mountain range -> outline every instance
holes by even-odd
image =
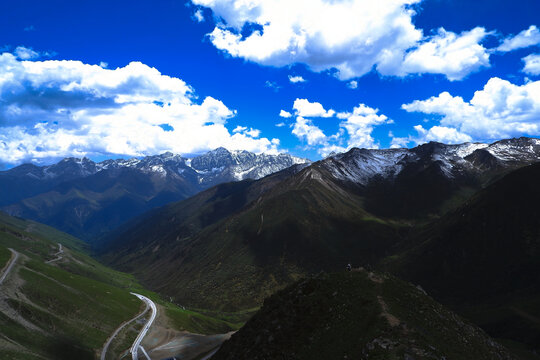
[[[67,158],[53,165],[43,166],[25,164],[0,173],[0,205],[4,211],[10,214],[42,222],[86,240],[94,238],[116,227],[126,221],[151,209],[173,201],[184,199],[214,185],[224,182],[243,180],[248,178],[257,179],[296,164],[305,164],[309,161],[284,154],[275,155],[261,154],[257,155],[246,151],[229,151],[223,148],[219,148],[191,159],[169,153],[141,158],[107,160],[97,163],[87,158]]]
[[[141,284],[173,302],[194,309],[210,309],[219,313],[250,312],[262,306],[256,316],[215,355],[218,359],[250,357],[245,344],[260,343],[258,356],[289,353],[289,345],[306,355],[289,358],[325,358],[322,343],[344,356],[370,355],[426,358],[513,358],[469,320],[525,359],[535,359],[534,350],[540,348],[540,285],[538,281],[540,225],[537,205],[540,201],[540,139],[521,138],[498,141],[492,144],[471,143],[452,145],[431,142],[411,149],[355,149],[313,163],[286,155],[258,155],[221,149],[189,160],[169,153],[140,159],[112,160],[95,163],[87,159],[67,159],[47,167],[25,165],[0,173],[5,210],[18,216],[35,218],[69,232],[83,234],[90,242],[102,262],[133,275]],[[360,330],[371,335],[355,342],[341,340]],[[368,270],[343,275],[346,263]],[[320,319],[312,299],[320,299],[330,310],[320,308]],[[378,314],[365,323],[348,319],[364,319],[366,314]],[[471,350],[461,357],[458,349],[477,349],[477,355]],[[395,317],[404,326],[392,326]],[[451,310],[436,304],[426,293]],[[343,274],[317,275],[322,271]],[[394,275],[418,286],[407,284]],[[336,317],[328,315],[336,309]]]
[[[486,193],[488,198],[497,197],[502,208],[508,199],[491,191],[514,177],[522,177],[532,185],[540,179],[528,166],[540,160],[540,140],[521,138],[500,141],[493,144],[446,145],[438,143],[428,143],[412,149],[378,150],[353,149],[346,153],[334,155],[305,167],[293,167],[260,179],[218,185],[187,199],[150,212],[109,234],[103,242],[100,251],[105,262],[135,275],[146,285],[183,303],[201,307],[234,310],[259,306],[268,295],[309,274],[343,269],[347,263],[390,270],[423,287],[437,299],[467,316],[473,308],[487,310],[477,312],[476,321],[494,334],[510,341],[524,342],[533,348],[538,345],[538,316],[536,282],[527,280],[537,272],[533,259],[518,266],[520,259],[534,258],[538,225],[529,207],[516,205],[507,213],[509,230],[520,236],[521,222],[511,219],[529,219],[528,240],[521,240],[515,249],[510,238],[490,237],[504,220],[503,215],[486,220],[489,201],[477,205],[476,199]],[[503,309],[496,306],[488,307],[490,293],[479,289],[497,289],[502,302],[513,308],[502,315],[489,317],[488,309]],[[490,232],[478,230],[458,239],[452,237],[462,227],[467,229],[468,224],[491,226]],[[513,199],[528,199],[529,187],[515,186]],[[448,223],[465,219],[444,236]],[[459,255],[470,260],[468,267],[463,267]],[[460,217],[463,211],[471,211],[471,218]],[[529,330],[528,338],[519,338]],[[472,296],[477,289],[481,297]],[[504,298],[505,290],[513,293]],[[494,253],[486,253],[483,249],[491,249]],[[521,326],[523,331],[512,331]]]

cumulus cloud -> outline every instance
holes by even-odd
[[[231,149],[243,149],[256,152],[276,151],[276,139],[258,138],[260,131],[253,129],[230,133],[226,126],[227,120],[237,113],[212,96],[198,100],[193,89],[181,79],[164,75],[157,70],[141,63],[133,62],[122,68],[108,69],[75,61],[24,61],[9,53],[5,53],[0,56],[0,162],[15,164],[26,161],[41,162],[68,156],[118,155],[139,156],[171,151],[178,153],[196,153],[224,146]],[[166,130],[162,125],[167,124]]]
[[[522,59],[525,64],[525,65],[522,71],[530,75],[540,75],[540,54],[532,54],[527,56]]]
[[[327,137],[320,128],[313,124],[312,120],[308,119],[298,116],[293,126],[292,133],[300,139],[306,141],[308,145],[312,146],[317,145],[324,145],[327,141]]]
[[[379,125],[392,123],[385,115],[378,113],[379,109],[374,109],[364,104],[360,104],[349,112],[333,112],[326,111],[320,103],[312,103],[305,99],[297,99],[294,103],[293,107],[296,111],[296,117],[295,122],[292,126],[292,134],[306,143],[308,147],[316,148],[321,155],[326,156],[330,153],[335,152],[343,152],[353,147],[368,148],[377,148],[378,145],[372,135],[374,128]],[[305,117],[322,117],[321,114],[340,119],[338,132],[332,135],[326,135],[322,129],[315,124],[312,119],[308,119]],[[305,108],[311,108],[310,111],[299,111],[298,108]]]
[[[288,77],[290,82],[293,83],[302,83],[307,81],[301,76],[295,76],[289,75]]]
[[[327,111],[320,103],[316,102],[311,102],[306,99],[296,99],[293,105],[293,109],[296,111],[296,115],[303,117],[332,117],[335,113],[335,111],[331,109]]]
[[[279,116],[284,118],[288,118],[292,117],[292,114],[291,113],[284,110],[281,110],[279,114]]]
[[[429,73],[443,74],[453,80],[462,79],[469,73],[489,65],[489,55],[480,43],[487,33],[483,28],[477,28],[459,35],[442,29],[434,36],[425,37],[422,30],[415,27],[412,20],[416,13],[413,7],[422,0],[400,0],[378,1],[353,0],[345,1],[310,0],[191,0],[194,4],[212,9],[216,19],[216,27],[208,36],[215,47],[234,57],[240,57],[264,65],[280,67],[298,63],[306,64],[314,72],[332,71],[341,81],[360,77],[376,68],[382,75],[403,76],[408,74]],[[246,27],[251,28],[250,32],[245,31]]]
[[[514,36],[510,36],[504,39],[501,45],[497,49],[498,51],[503,52],[507,52],[522,48],[526,48],[532,46],[540,44],[540,30],[536,26],[532,25],[527,29],[522,31],[518,34]]]
[[[235,57],[241,57],[264,65],[277,66],[284,66],[295,63],[304,63],[317,72],[333,69],[338,69],[338,78],[347,79],[365,74],[385,56],[395,53],[400,55],[407,49],[415,45],[423,33],[412,24],[412,16],[416,13],[409,7],[421,1],[419,0],[363,1],[285,0],[191,0],[195,4],[200,5],[211,9],[220,21],[209,35],[210,40],[219,49]],[[242,36],[242,30],[246,24],[256,24],[258,28],[246,36]]]
[[[490,65],[488,52],[480,42],[488,35],[484,28],[477,27],[475,29],[458,34],[440,28],[437,34],[420,43],[417,47],[407,53],[402,60],[392,57],[391,61],[387,61],[378,65],[378,70],[385,75],[395,75],[404,76],[410,74],[420,74],[424,73],[439,74],[444,74],[450,81],[461,80],[469,74],[477,71],[483,67],[489,67]]]
[[[362,104],[354,108],[352,114],[341,124],[347,131],[349,135],[349,146],[358,147],[375,147],[375,141],[371,136],[374,126],[380,125],[388,122],[388,118],[382,114],[378,114],[379,109],[374,109]]]
[[[347,83],[347,87],[349,87],[351,89],[357,89],[358,87],[358,82],[354,80],[351,81]]]
[[[536,136],[540,134],[540,81],[530,82],[523,85],[515,85],[506,80],[494,77],[490,79],[482,90],[476,91],[471,101],[466,101],[461,97],[444,92],[426,100],[417,100],[411,103],[402,105],[403,109],[409,112],[418,112],[435,115],[441,117],[439,126],[426,130],[421,127],[416,128],[420,135],[433,140],[437,138],[445,141],[458,142],[473,140],[490,140],[526,135]]]

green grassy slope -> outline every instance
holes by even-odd
[[[121,323],[134,317],[142,308],[142,302],[132,295],[131,291],[146,295],[162,306],[176,329],[204,333],[219,333],[237,329],[241,325],[184,309],[164,301],[156,294],[146,290],[130,275],[113,270],[97,262],[84,252],[86,247],[81,241],[44,225],[0,214],[0,254],[4,254],[9,246],[21,254],[17,264],[1,287],[0,302],[0,353],[8,359],[42,358],[51,359],[94,359],[106,340]],[[114,351],[124,351],[134,339],[137,329],[136,325],[123,335],[124,347],[111,345],[111,360],[120,354]],[[58,241],[64,245],[64,253],[61,260],[50,263],[45,262],[57,257]]]
[[[12,255],[12,254],[8,249],[4,247],[0,247],[0,270],[6,266]]]
[[[477,327],[462,319],[436,302],[416,287],[388,275],[378,275],[361,270],[357,272],[325,274],[297,282],[267,299],[261,309],[244,327],[225,343],[212,359],[220,360],[231,359],[307,359],[311,360],[356,359],[447,359],[474,360],[511,359],[515,358]]]
[[[7,215],[5,212],[0,211],[0,227],[5,229],[3,230],[9,230],[9,228],[18,232],[23,231],[29,233],[34,237],[45,239],[49,241],[54,240],[54,242],[63,244],[75,250],[86,251],[90,248],[86,243],[68,234],[51,227],[38,222],[33,221]]]

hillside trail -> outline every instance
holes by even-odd
[[[61,260],[63,257],[64,250],[62,244],[58,243],[58,252],[53,255],[54,256],[58,256],[55,258],[44,262],[47,264]]]

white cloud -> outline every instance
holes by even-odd
[[[458,35],[440,28],[437,34],[420,43],[418,47],[407,53],[403,59],[399,60],[394,57],[389,61],[382,63],[378,66],[379,71],[384,75],[396,75],[403,76],[409,74],[419,74],[423,73],[440,74],[444,74],[450,80],[461,80],[469,74],[477,71],[483,67],[489,67],[489,53],[480,43],[488,34],[484,28],[478,27],[470,31],[466,31]]]
[[[486,84],[482,90],[476,91],[472,99],[468,102],[457,96],[452,96],[447,91],[423,101],[417,100],[409,104],[402,105],[403,109],[409,112],[419,112],[441,116],[440,127],[456,129],[455,133],[445,129],[430,129],[427,134],[434,137],[438,136],[463,140],[467,137],[478,140],[498,139],[525,135],[540,136],[540,81],[530,82],[520,86],[498,78],[491,78]]]
[[[247,130],[249,128],[242,126],[238,125],[234,130],[233,128],[233,133],[243,132]]]
[[[35,59],[40,57],[40,54],[32,49],[31,48],[27,48],[23,46],[18,46],[13,52],[15,56],[22,60],[28,60]]]
[[[259,137],[261,132],[257,129],[249,128],[249,129],[246,127],[238,125],[234,130],[233,128],[233,133],[240,133],[250,137],[255,138]]]
[[[106,62],[101,61],[99,64],[99,66],[103,68],[107,68],[108,67],[108,63]]]
[[[244,134],[250,137],[254,138],[258,138],[260,136],[261,132],[259,129],[256,129],[250,128],[250,130],[244,132]],[[274,140],[276,140],[275,138]]]
[[[404,148],[408,147],[408,145],[412,140],[410,136],[408,137],[394,137],[394,135],[390,132],[388,136],[391,138],[391,143],[390,148]]]
[[[424,129],[422,125],[417,125],[413,127],[417,132],[420,137],[413,140],[417,143],[423,143],[433,141],[449,144],[459,144],[472,141],[472,139],[469,135],[459,132],[457,129],[448,127],[440,126],[434,126],[429,129]]]
[[[243,149],[256,152],[276,151],[276,139],[258,138],[260,130],[252,129],[230,133],[226,126],[227,120],[235,115],[235,111],[230,109],[220,101],[211,97],[198,100],[192,88],[179,78],[163,75],[157,70],[141,63],[133,62],[122,68],[108,69],[75,61],[22,61],[10,53],[0,54],[0,98],[2,102],[0,109],[0,162],[15,163],[26,161],[47,161],[67,156],[79,156],[116,155],[139,156],[171,151],[178,153],[196,153],[223,146],[230,149]],[[167,123],[170,127],[167,132],[159,126]]]
[[[291,113],[284,110],[281,110],[279,114],[279,116],[284,118],[288,118],[292,117],[292,114]]]
[[[388,118],[382,114],[378,115],[378,109],[373,109],[361,103],[359,106],[354,108],[352,113],[339,125],[347,131],[349,138],[347,145],[347,148],[355,147],[366,148],[374,148],[378,146],[371,135],[374,127],[388,122]]]
[[[210,8],[218,19],[223,19],[208,36],[215,46],[234,57],[241,57],[264,65],[277,66],[284,66],[295,63],[304,63],[317,72],[333,69],[337,69],[339,78],[348,79],[366,74],[379,62],[381,58],[391,52],[400,55],[407,49],[413,46],[423,35],[412,23],[412,16],[416,13],[408,6],[421,2],[419,0],[364,1],[284,0],[192,0],[192,3]],[[245,24],[258,24],[261,28],[244,37],[240,32]]]
[[[354,80],[353,80],[349,82],[348,81],[347,86],[351,89],[357,89],[358,87],[358,82]]]
[[[313,123],[313,121],[304,117],[305,112],[296,111],[296,120],[293,126],[292,133],[301,140],[306,142],[309,147],[317,147],[318,152],[325,157],[332,152],[343,152],[353,147],[368,148],[377,148],[378,145],[372,136],[372,132],[376,126],[392,122],[384,114],[378,114],[378,109],[374,109],[369,107],[364,104],[360,104],[350,112],[344,112],[334,113],[338,119],[342,120],[339,124],[339,129],[337,133],[329,136],[324,133],[323,130]],[[327,113],[322,105],[317,103],[312,103],[305,99],[297,99],[294,104],[295,109],[299,107],[298,104],[309,104],[310,107],[317,104],[317,114]]]
[[[296,115],[303,117],[331,117],[335,115],[335,111],[331,109],[327,111],[320,103],[316,102],[310,102],[306,99],[296,99],[293,105],[293,109],[296,111]]]
[[[289,75],[288,77],[290,82],[293,83],[302,83],[307,81],[301,76],[295,76]]]
[[[422,125],[417,125],[413,127],[417,134],[416,136],[410,135],[406,137],[395,137],[391,131],[388,135],[391,139],[391,148],[402,148],[406,147],[411,143],[418,145],[421,144],[432,141],[448,144],[460,144],[473,141],[473,139],[468,135],[460,132],[455,128],[440,126],[434,126],[429,129],[425,129]]]
[[[274,125],[277,127],[282,127],[286,126],[285,122],[281,122]]]
[[[39,58],[50,57],[56,56],[57,53],[50,51],[46,51],[38,52],[30,48],[23,46],[17,46],[12,53],[20,60],[35,60]],[[0,52],[9,51],[10,45],[4,48],[0,48]]]
[[[200,23],[205,21],[202,9],[197,9],[193,15],[194,19]]]
[[[193,15],[197,21],[198,22],[203,22],[204,20],[204,16],[202,10],[203,9],[197,9]]]
[[[540,75],[540,54],[531,54],[521,59],[524,61],[525,65],[522,71],[530,75]]]
[[[281,67],[299,63],[305,64],[313,71],[318,72],[338,70],[334,74],[343,81],[364,75],[374,69],[384,75],[399,76],[415,73],[430,73],[443,74],[454,80],[463,78],[469,73],[489,65],[489,55],[480,42],[487,33],[481,27],[458,35],[440,28],[438,35],[425,38],[422,30],[415,27],[412,19],[416,13],[413,7],[423,0],[395,0],[381,1],[351,0],[343,1],[309,0],[191,0],[194,4],[206,7],[212,10],[217,20],[215,28],[208,36],[215,47],[234,57],[240,57],[263,65]],[[243,33],[246,24],[256,29],[248,34]],[[424,60],[421,55],[427,55],[430,59]]]
[[[514,36],[507,37],[503,42],[497,49],[498,51],[503,52],[507,52],[540,44],[540,30],[536,26],[532,25],[527,29],[522,31],[518,34]]]
[[[312,146],[315,145],[321,145],[326,143],[327,137],[319,127],[315,126],[311,120],[298,116],[295,123],[293,127],[292,133],[300,139],[306,141],[308,145]]]

